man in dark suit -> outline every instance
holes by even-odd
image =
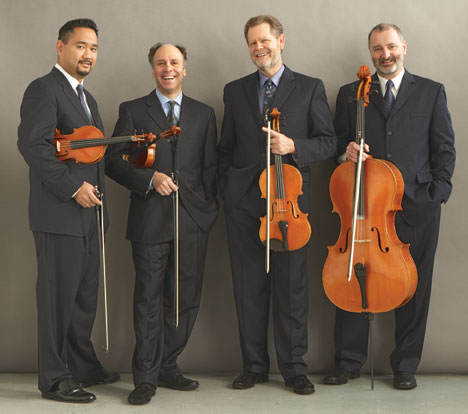
[[[396,328],[395,332],[396,346],[390,357],[391,367],[394,374],[394,387],[398,389],[414,389],[417,384],[414,374],[421,359],[430,297],[433,266],[438,237],[441,207],[449,198],[452,186],[451,182],[455,161],[454,134],[447,105],[445,90],[442,84],[411,74],[404,69],[403,63],[407,47],[400,29],[392,24],[379,24],[369,32],[369,50],[377,72],[373,77],[376,86],[375,93],[370,93],[370,103],[366,110],[366,150],[375,158],[388,160],[396,165],[402,173],[405,189],[402,204],[403,211],[396,215],[396,230],[401,241],[410,244],[410,251],[418,270],[418,285],[414,297],[404,306],[395,310]],[[335,324],[335,370],[324,378],[324,383],[338,385],[359,377],[359,372],[367,357],[369,321],[364,315],[337,310]],[[356,124],[356,94],[358,82],[341,87],[337,98],[335,128],[339,141],[338,154],[345,154],[345,159],[357,163],[359,146],[353,140]],[[364,152],[363,159],[368,157]]]
[[[156,86],[149,95],[120,104],[119,117],[113,135],[131,134],[136,130],[158,134],[174,125],[179,125],[182,133],[173,140],[158,139],[155,160],[150,168],[139,168],[123,159],[121,153],[130,151],[127,146],[122,146],[107,154],[106,174],[132,191],[126,236],[131,242],[136,275],[134,297],[134,325],[136,340],[132,366],[135,389],[129,394],[128,401],[133,404],[143,404],[150,401],[158,385],[186,391],[198,388],[198,381],[186,378],[181,373],[176,359],[186,346],[198,312],[202,287],[202,281],[209,233],[216,219],[218,207],[216,196],[216,128],[215,115],[212,108],[183,94],[182,83],[186,73],[184,62],[187,58],[185,47],[159,43],[151,48],[148,56]],[[173,196],[178,189],[179,195],[179,286],[178,327],[175,327],[174,300],[174,252]]]
[[[18,129],[18,147],[30,169],[29,219],[35,242],[38,266],[37,293],[39,364],[39,388],[43,397],[60,401],[90,402],[95,399],[94,394],[83,391],[81,387],[102,383],[110,383],[119,379],[119,374],[109,374],[98,361],[90,338],[96,311],[99,276],[99,257],[98,234],[95,209],[102,204],[96,193],[95,185],[104,193],[104,166],[102,161],[97,164],[77,164],[73,159],[63,163],[56,158],[56,150],[53,141],[56,129],[65,134],[72,134],[74,129],[91,123],[103,130],[96,102],[88,91],[83,91],[83,79],[95,65],[98,45],[97,28],[91,19],[77,19],[67,23],[60,29],[57,44],[57,63],[50,73],[32,82],[25,92],[21,107],[21,122]]]
[[[260,70],[226,85],[224,91],[225,108],[221,140],[218,147],[218,171],[220,192],[223,198],[226,221],[244,372],[232,382],[235,389],[246,389],[267,381],[270,367],[267,345],[270,297],[273,296],[273,327],[278,365],[286,384],[299,394],[310,394],[314,392],[313,384],[307,378],[308,369],[303,357],[307,351],[308,272],[306,246],[296,251],[271,252],[271,272],[267,274],[265,268],[265,248],[259,238],[259,218],[266,215],[266,202],[260,198],[258,181],[260,174],[266,167],[266,128],[262,128],[265,113],[276,107],[281,113],[281,132],[271,132],[271,152],[282,156],[283,163],[294,165],[300,171],[303,181],[303,195],[298,199],[301,211],[307,213],[309,209],[309,164],[335,156],[336,140],[323,84],[320,80],[296,73],[283,65],[281,55],[285,40],[281,23],[274,16],[256,16],[246,23],[244,32],[252,61]]]

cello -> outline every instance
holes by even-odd
[[[275,165],[270,165],[270,129],[280,133],[279,119],[281,113],[275,107],[271,112],[272,123],[268,122],[268,130],[266,151],[267,155],[267,166],[261,174],[259,180],[259,184],[261,192],[261,197],[266,199],[266,216],[260,218],[259,238],[266,247],[266,272],[269,273],[269,250],[277,252],[298,250],[310,240],[311,230],[310,224],[307,218],[308,214],[301,212],[297,199],[302,194],[302,176],[298,169],[291,165],[282,163],[282,155],[274,154]]]
[[[366,65],[360,67],[358,76],[361,80],[357,95],[356,141],[360,147],[357,165],[347,160],[336,168],[330,179],[330,194],[333,205],[333,211],[340,216],[341,228],[339,237],[335,245],[328,247],[329,252],[323,268],[322,278],[324,289],[328,297],[337,307],[350,312],[371,314],[390,311],[407,303],[413,297],[417,284],[417,270],[409,250],[409,245],[401,242],[396,233],[394,220],[397,211],[401,209],[404,187],[402,175],[395,165],[387,161],[370,157],[363,163],[362,158],[365,139],[365,108],[368,104],[371,84],[371,73]]]

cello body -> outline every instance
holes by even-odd
[[[364,286],[368,306],[363,308],[362,292],[358,279],[355,275],[348,282],[347,271],[351,239],[352,206],[354,194],[353,179],[355,175],[356,164],[346,161],[336,168],[330,180],[330,194],[333,205],[333,212],[339,214],[341,223],[340,234],[336,244],[328,247],[329,253],[324,265],[322,278],[324,289],[328,297],[337,307],[350,312],[362,312],[377,313],[389,311],[406,304],[414,294],[417,284],[417,270],[409,251],[409,245],[401,242],[396,233],[394,219],[397,211],[401,209],[404,187],[402,175],[395,165],[387,161],[370,158],[363,163],[365,195],[363,201],[364,216],[358,219],[353,268],[358,262],[366,266],[366,276]]]

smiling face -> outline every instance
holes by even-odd
[[[281,52],[284,46],[285,38],[283,34],[276,36],[271,32],[271,26],[267,23],[263,23],[252,27],[248,30],[247,39],[250,55],[253,62],[263,74],[269,77],[273,76],[282,66],[282,59]]]
[[[98,39],[96,33],[93,29],[82,27],[77,27],[69,35],[65,44],[62,40],[58,40],[56,44],[56,48],[58,56],[57,63],[68,73],[80,82],[88,75],[95,64],[97,59]]]
[[[406,42],[402,40],[396,31],[392,28],[381,32],[377,31],[372,32],[369,39],[369,49],[373,63],[378,73],[383,77],[387,79],[395,78],[403,69],[404,59],[407,48]]]
[[[184,64],[184,57],[177,47],[170,44],[165,44],[158,49],[154,55],[153,62],[153,68],[152,75],[156,82],[158,91],[168,98],[173,99],[177,97],[181,92],[183,79],[186,75],[186,72]]]

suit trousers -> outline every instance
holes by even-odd
[[[98,294],[100,254],[97,225],[95,218],[91,223],[88,235],[82,237],[33,231],[37,255],[38,275],[36,287],[38,322],[38,339],[39,391],[44,392],[50,391],[54,385],[63,378],[72,377],[79,381],[85,381],[100,375],[103,368],[97,359],[93,345],[90,339],[95,318]]]
[[[405,305],[395,310],[395,338],[396,346],[390,357],[392,372],[400,372],[415,373],[421,359],[426,328],[431,291],[434,260],[438,239],[440,219],[440,209],[438,207],[430,219],[417,226],[411,226],[404,221],[401,213],[397,214],[395,223],[398,236],[403,243],[410,243],[410,252],[416,265],[418,273],[418,283],[416,291],[412,299]],[[369,319],[362,314],[347,312],[337,308],[335,318],[335,366],[351,371],[360,369],[367,359],[367,353],[369,329]]]
[[[269,323],[270,297],[272,298],[273,325],[275,346],[279,370],[285,379],[291,378],[297,375],[307,374],[307,366],[303,358],[307,351],[308,343],[307,331],[308,293],[307,251],[306,247],[290,252],[271,252],[271,270],[269,275],[265,270],[265,248],[259,238],[260,218],[251,216],[239,209],[234,210],[225,210],[232,274],[244,371],[249,371],[260,374],[267,374],[270,369],[270,361],[268,353],[267,332]]]
[[[132,241],[132,252],[136,274],[134,296],[134,326],[136,341],[132,363],[133,379],[135,385],[146,382],[157,386],[158,378],[170,378],[180,373],[177,363],[177,358],[185,348],[194,325],[198,313],[201,295],[203,275],[209,234],[200,231],[183,236],[179,241],[179,325],[175,328],[174,295],[174,241],[158,243],[144,243]]]

